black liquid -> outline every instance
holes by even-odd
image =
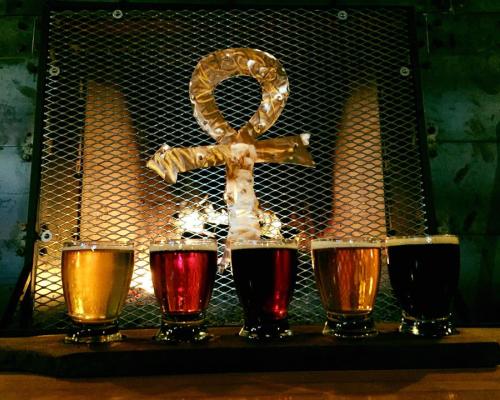
[[[288,306],[292,296],[296,280],[297,266],[297,250],[286,248],[253,248],[251,249],[232,249],[231,254],[233,276],[239,299],[244,311],[245,319],[245,325],[254,326],[284,320],[288,317]]]
[[[413,244],[411,245],[388,246],[388,264],[390,280],[393,290],[403,309],[409,316],[420,319],[433,319],[445,317],[449,315],[452,301],[458,284],[460,261],[459,244]]]

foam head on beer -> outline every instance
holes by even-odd
[[[150,246],[150,252],[161,251],[217,251],[217,242],[213,240],[193,239],[195,240],[184,239],[186,240],[170,240],[160,241],[156,243],[152,243]]]
[[[389,246],[415,245],[436,244],[442,244],[459,245],[459,237],[452,235],[436,235],[434,236],[418,236],[410,237],[412,236],[404,237],[390,237],[386,239],[386,245]]]
[[[334,248],[367,248],[380,247],[382,241],[375,239],[368,238],[350,239],[324,238],[320,238],[311,241],[311,249],[314,250]]]
[[[290,240],[286,240],[284,241],[280,240],[266,239],[261,240],[233,240],[229,241],[231,250],[256,249],[297,249],[298,246],[296,241]]]
[[[113,251],[111,250],[120,251],[134,251],[134,246],[132,242],[119,242],[115,243],[111,242],[108,243],[104,242],[87,242],[81,243],[67,242],[63,244],[62,251],[84,251],[106,250]]]

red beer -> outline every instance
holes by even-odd
[[[179,327],[202,327],[205,317],[205,313],[212,293],[217,267],[217,245],[215,240],[205,240],[188,239],[171,241],[150,246],[150,265],[155,295],[160,306],[162,314],[162,329],[168,327],[179,332]]]

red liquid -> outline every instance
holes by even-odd
[[[249,249],[233,249],[231,257],[234,281],[240,302],[244,310],[246,325],[256,325],[262,323],[277,321],[286,319],[288,314],[288,306],[292,296],[296,278],[297,268],[297,250],[288,248],[253,248]]]
[[[217,252],[209,250],[163,250],[150,252],[150,264],[155,294],[164,315],[180,315],[199,314],[207,309],[214,283],[217,266]]]

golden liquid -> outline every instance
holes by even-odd
[[[378,288],[380,272],[380,248],[368,248],[354,247],[352,248],[325,248],[313,250],[313,262],[317,285],[319,290],[322,303],[327,312],[342,314],[361,314],[370,312],[373,308]]]
[[[62,251],[62,277],[64,294],[69,316],[76,322],[94,324],[100,324],[114,321],[120,313],[129,289],[133,270],[133,250],[103,249],[72,249]]]

